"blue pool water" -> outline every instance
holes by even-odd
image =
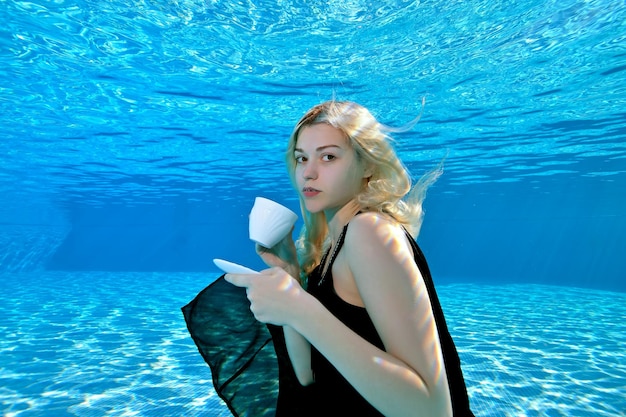
[[[1,276],[12,301],[1,303],[0,344],[0,398],[5,416],[74,415],[225,416],[229,415],[212,389],[210,371],[201,359],[182,322],[179,308],[205,286],[218,273],[121,273],[99,272],[44,272]],[[626,323],[616,317],[626,317],[626,294],[597,290],[529,284],[472,284],[439,285],[439,294],[459,350],[474,411],[477,416],[622,416],[626,406],[623,383],[626,378]]]
[[[423,114],[414,130],[396,135],[396,149],[416,178],[446,156],[444,176],[429,190],[424,226],[418,240],[428,259],[463,365],[476,416],[626,416],[626,243],[626,3],[619,1],[411,1],[197,1],[0,1],[0,377],[0,409],[5,416],[184,415],[228,416],[212,388],[210,373],[188,335],[179,309],[217,277],[210,258],[225,258],[257,268],[262,267],[247,236],[247,214],[256,195],[274,198],[299,211],[284,170],[282,153],[292,125],[310,106],[333,97],[362,102],[385,123],[397,127]]]

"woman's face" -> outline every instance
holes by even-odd
[[[354,150],[341,131],[325,123],[321,123],[302,128],[297,139],[294,154],[296,160],[295,179],[298,192],[305,204],[306,209],[310,212],[315,213],[323,211],[331,215],[355,197],[362,189],[366,181],[366,173],[362,163],[358,159]]]

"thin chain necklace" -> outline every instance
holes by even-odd
[[[338,238],[335,244],[332,248],[332,253],[329,261],[326,265],[326,260],[330,252],[331,247],[326,252],[321,261],[321,264],[324,269],[323,270],[321,278],[316,285],[321,286],[325,279],[336,257],[339,250],[343,244],[343,240],[344,240],[348,225],[346,224],[343,229]]]

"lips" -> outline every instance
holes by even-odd
[[[313,197],[319,194],[322,191],[313,188],[311,187],[304,187],[302,190],[302,194],[306,197]]]

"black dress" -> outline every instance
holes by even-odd
[[[372,407],[316,349],[312,347],[312,365],[317,387],[314,394],[317,400],[312,401],[312,406],[315,411],[314,415],[325,416],[341,416],[350,415],[366,417],[377,417],[383,415]],[[423,277],[428,293],[440,341],[449,386],[454,417],[468,417],[473,416],[469,405],[469,401],[457,351],[448,329],[425,258],[421,250],[409,233],[404,231],[412,247],[415,262]],[[329,311],[356,333],[374,345],[384,350],[384,346],[365,308],[352,305],[340,298],[333,289],[332,266],[343,244],[348,225],[346,225],[337,242],[337,246],[329,262],[326,275],[323,277],[321,265],[316,268],[309,277],[308,292],[315,296]]]
[[[282,327],[267,325],[258,322],[250,311],[245,289],[237,287],[225,281],[222,276],[203,290],[189,303],[182,310],[188,330],[200,353],[211,370],[214,388],[234,416],[265,417],[307,416],[309,411],[307,396],[308,390],[300,385],[297,380],[286,350]]]
[[[214,386],[218,394],[227,404],[234,416],[303,416],[381,416],[336,370],[316,349],[312,346],[312,365],[316,382],[308,387],[303,387],[298,383],[286,351],[282,328],[259,323],[250,312],[245,290],[226,283],[222,276],[182,309],[188,329],[202,356],[211,368]],[[423,277],[429,296],[438,333],[450,390],[454,417],[472,417],[458,353],[448,330],[424,255],[412,237],[407,232],[414,254],[415,261]],[[363,338],[382,349],[383,344],[365,308],[349,305],[334,293],[330,271],[334,259],[330,259],[327,275],[321,283],[321,267],[316,268],[309,277],[308,291],[322,302],[327,309]],[[343,240],[339,239],[334,255],[338,253]]]

